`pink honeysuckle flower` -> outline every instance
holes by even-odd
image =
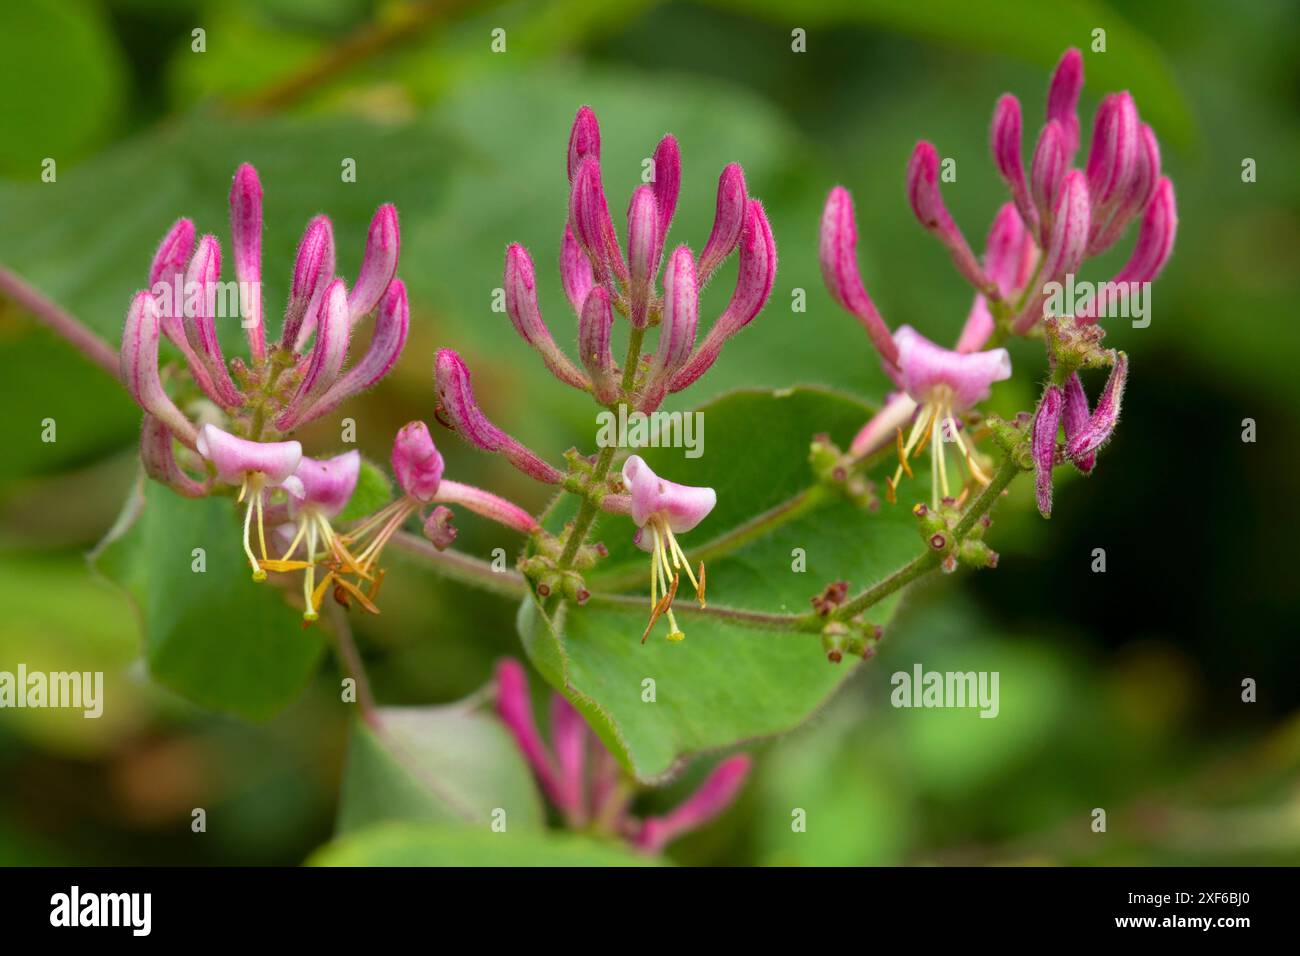
[[[1070,462],[1086,474],[1094,467],[1096,453],[1111,437],[1118,422],[1127,375],[1128,361],[1126,353],[1119,351],[1111,354],[1111,371],[1096,408],[1089,413],[1086,395],[1076,373],[1068,378],[1065,385],[1049,384],[1044,392],[1035,415],[1030,442],[1035,468],[1037,505],[1043,517],[1049,519],[1052,509],[1052,472],[1057,463]],[[1057,444],[1057,433],[1063,424],[1065,433],[1064,447]]]
[[[979,463],[972,445],[963,435],[958,418],[988,396],[991,384],[1011,376],[1010,358],[1005,348],[977,351],[992,331],[984,293],[979,293],[956,351],[942,348],[906,325],[891,334],[866,290],[856,263],[856,226],[850,194],[838,186],[828,196],[821,227],[820,254],[823,275],[834,299],[861,321],[880,354],[884,368],[900,391],[861,429],[850,450],[859,457],[881,446],[891,434],[897,436],[900,464],[888,487],[891,502],[903,472],[912,473],[907,461],[932,442],[932,504],[950,494],[944,440],[956,443],[972,477],[983,485],[989,480]],[[999,294],[1014,290],[1028,269],[1025,230],[1013,205],[1007,204],[996,219],[982,271]],[[902,429],[909,421],[913,424],[905,440]]]
[[[180,349],[196,385],[229,416],[236,431],[260,422],[258,440],[269,431],[286,432],[328,412],[351,395],[376,383],[392,366],[405,341],[409,317],[404,287],[394,278],[401,246],[397,212],[390,204],[379,207],[370,225],[362,266],[352,290],[335,277],[335,252],[332,225],[324,215],[311,220],[298,248],[280,341],[267,347],[262,294],[263,189],[255,168],[245,163],[236,171],[229,194],[232,262],[239,289],[238,306],[249,341],[251,367],[239,358],[232,362],[240,384],[232,376],[217,335],[218,303],[230,303],[221,276],[221,244],[213,234],[200,237],[196,247],[194,223],[180,218],[162,239],[149,269],[150,289],[157,301],[161,331]],[[378,306],[379,314],[369,351],[346,372],[350,331]],[[193,427],[174,420],[168,424],[181,440]]]
[[[278,571],[304,569],[304,621],[310,623],[318,618],[323,591],[318,595],[315,580],[315,565],[325,557],[341,558],[345,564],[350,558],[330,523],[351,499],[359,477],[361,461],[359,452],[353,450],[327,460],[317,460],[303,456],[294,474],[298,481],[298,488],[289,490],[288,513],[293,520],[291,538],[279,560],[260,562],[263,569]],[[292,560],[300,545],[304,546],[303,558],[299,561]]]
[[[978,352],[963,353],[942,348],[907,326],[902,326],[894,335],[899,357],[896,370],[887,367],[897,386],[917,404],[919,410],[907,439],[900,444],[900,463],[889,485],[891,500],[904,471],[910,472],[907,462],[930,442],[933,461],[931,470],[932,506],[938,507],[940,500],[951,496],[944,445],[948,441],[955,442],[972,477],[983,486],[990,480],[979,464],[973,446],[964,438],[957,416],[988,397],[991,384],[1010,378],[1011,364],[1008,352],[1001,348]]]
[[[699,828],[721,815],[736,800],[753,763],[747,755],[738,754],[721,761],[691,795],[667,814],[639,819],[627,812],[633,793],[631,783],[577,710],[561,694],[550,694],[550,746],[543,737],[536,723],[526,672],[520,663],[507,657],[496,665],[495,684],[496,711],[528,763],[545,797],[559,812],[568,828],[592,828],[620,836],[639,851],[657,855],[673,840]]]
[[[560,272],[565,293],[579,321],[579,372],[555,343],[539,312],[532,263],[518,244],[507,250],[505,290],[509,315],[519,334],[541,354],[550,371],[567,384],[591,392],[600,403],[608,405],[623,398],[639,411],[652,412],[668,394],[690,386],[713,365],[726,341],[755,318],[771,294],[776,266],[776,249],[762,204],[749,197],[740,165],[727,165],[719,178],[715,221],[698,266],[692,268],[697,294],[719,267],[737,249],[741,263],[732,300],[693,353],[693,334],[684,356],[679,353],[687,323],[677,322],[670,342],[663,342],[666,303],[657,283],[668,281],[666,249],[681,188],[681,151],[671,133],[660,140],[653,154],[654,179],[634,189],[628,205],[626,245],[620,244],[601,176],[600,131],[594,112],[582,106],[574,120],[565,161],[571,190],[560,256]],[[639,343],[646,330],[660,326],[659,359],[647,367],[634,360],[631,369],[620,370],[610,350],[610,330],[617,314],[628,318]],[[471,427],[465,435],[484,448],[473,436],[481,430]]]
[[[1029,172],[1030,209],[1024,204],[1019,153],[1018,105],[1005,95],[995,109],[991,143],[994,160],[1011,190],[1012,198],[1035,239],[1043,262],[1035,286],[1023,296],[1023,309],[1011,321],[1011,331],[1026,335],[1042,318],[1047,296],[1042,287],[1075,273],[1087,258],[1101,254],[1119,241],[1135,220],[1143,223],[1129,268],[1122,272],[1127,281],[1151,281],[1171,251],[1174,221],[1172,186],[1162,185],[1160,148],[1152,128],[1142,123],[1134,99],[1125,91],[1104,96],[1095,116],[1085,169],[1071,169],[1080,145],[1077,105],[1084,81],[1082,55],[1074,48],[1065,52],[1054,71],[1048,93],[1045,124],[1038,136]],[[1077,318],[1084,321],[1100,314],[1105,283],[1098,285],[1098,295]],[[1155,231],[1169,240],[1167,245],[1142,239],[1153,218],[1169,225]],[[1149,255],[1163,246],[1162,254]]]
[[[266,574],[251,546],[250,537],[252,516],[256,513],[261,560],[270,560],[267,550],[264,523],[264,491],[283,487],[288,493],[301,493],[303,484],[294,476],[302,457],[302,448],[298,441],[258,442],[237,437],[210,424],[205,424],[199,432],[196,444],[197,451],[214,467],[219,481],[240,486],[239,502],[247,501],[243,525],[243,547],[252,569],[254,581],[265,580]]]
[[[642,638],[643,643],[660,616],[667,613],[670,628],[669,641],[679,641],[686,637],[676,622],[671,608],[678,586],[680,570],[684,570],[696,592],[701,607],[705,607],[705,569],[701,561],[698,579],[675,536],[693,529],[712,511],[718,499],[713,488],[687,486],[661,479],[639,455],[631,455],[623,466],[622,477],[628,496],[629,513],[637,527],[633,543],[650,554],[651,615]]]
[[[182,469],[177,461],[173,444],[173,434],[167,423],[147,412],[141,427],[140,450],[141,461],[146,475],[185,497],[196,498],[204,497],[211,492],[211,480],[198,481]]]

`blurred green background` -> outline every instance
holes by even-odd
[[[573,112],[588,102],[601,118],[606,186],[617,214],[659,136],[672,130],[683,148],[683,187],[673,238],[700,247],[708,232],[718,171],[739,160],[772,219],[781,259],[771,305],[681,406],[741,385],[824,383],[877,402],[888,385],[858,324],[830,304],[816,265],[817,224],[826,190],[840,181],[856,196],[863,276],[887,319],[951,341],[968,310],[970,293],[906,207],[902,173],[915,140],[928,137],[959,165],[945,198],[974,245],[1005,195],[988,156],[987,129],[996,96],[1015,91],[1036,131],[1049,69],[1067,45],[1085,49],[1084,131],[1101,94],[1127,87],[1159,137],[1182,220],[1174,258],[1156,287],[1150,328],[1115,323],[1108,340],[1133,358],[1124,420],[1095,477],[1062,486],[1050,524],[1037,518],[1022,480],[990,537],[1003,558],[997,572],[938,579],[911,594],[881,650],[824,712],[789,737],[756,745],[757,771],[738,805],[716,825],[673,846],[672,858],[688,863],[1300,863],[1300,659],[1295,576],[1300,323],[1295,319],[1300,231],[1294,158],[1300,148],[1300,16],[1294,3],[1072,3],[846,0],[790,5],[771,0],[671,3],[511,2],[31,0],[0,13],[0,258],[113,341],[158,239],[178,214],[225,235],[228,180],[239,161],[254,162],[266,187],[266,301],[282,302],[300,229],[316,211],[333,216],[342,275],[355,275],[372,209],[387,200],[399,206],[413,331],[397,371],[351,409],[362,451],[382,461],[396,426],[433,413],[432,351],[446,345],[464,353],[494,419],[551,457],[588,435],[591,413],[583,397],[554,383],[490,304],[507,242],[524,242],[538,263],[543,310],[562,343],[575,329],[554,268],[566,209],[565,148]],[[84,555],[111,525],[133,479],[138,411],[115,384],[8,302],[0,302],[0,669],[105,669],[110,707],[98,722],[53,710],[0,713],[0,863],[296,863],[331,836],[346,730],[332,657],[293,708],[259,725],[203,713],[148,682],[128,601],[87,570]],[[511,603],[465,590],[400,561],[387,580],[385,612],[357,635],[379,700],[391,704],[454,701],[483,685],[497,656],[520,653]],[[889,675],[918,661],[935,670],[1000,670],[1002,715],[891,709]],[[450,473],[541,508],[540,490],[464,445],[444,442]],[[1022,343],[1013,353],[1020,375],[994,398],[1004,412],[1033,406],[1042,346]],[[457,546],[481,555],[516,542],[466,520]],[[190,834],[191,807],[221,818],[220,833]],[[645,806],[667,805],[707,768],[699,765]],[[1088,274],[1101,279],[1128,254],[1124,243]],[[731,284],[713,285],[703,312],[716,315]],[[809,832],[790,834],[790,807],[808,810]],[[303,438],[308,449],[334,447],[325,426]],[[1090,833],[1092,808],[1108,810],[1108,834]],[[356,159],[357,183],[340,183],[342,158]],[[1107,573],[1090,573],[1095,547],[1107,549]],[[1258,702],[1241,702],[1242,679],[1258,681]],[[57,184],[40,182],[45,158],[57,160]],[[1093,29],[1106,30],[1106,53],[1088,51]],[[1242,443],[1242,419],[1255,419],[1259,441]],[[53,417],[59,440],[42,443],[41,420]],[[790,311],[793,290],[807,290],[807,312]],[[807,52],[791,51],[793,29],[806,30]],[[506,52],[491,52],[493,29],[506,30]],[[1256,160],[1257,182],[1242,182],[1243,159]]]

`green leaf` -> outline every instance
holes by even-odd
[[[405,824],[387,824],[341,838],[316,851],[306,863],[316,866],[502,866],[592,867],[657,865],[655,860],[586,838],[567,835],[508,831],[497,834],[488,830],[445,829]]]
[[[316,667],[323,648],[319,629],[302,627],[300,612],[291,607],[274,583],[254,583],[241,545],[241,528],[231,499],[221,497],[187,500],[150,481],[145,484],[143,511],[130,530],[106,548],[98,565],[134,597],[144,630],[146,660],[153,679],[202,707],[256,719],[272,715],[297,697]],[[202,549],[205,571],[195,571],[195,549]]]
[[[354,723],[342,787],[338,832],[347,833],[382,822],[395,821],[479,825],[485,827],[503,810],[508,832],[540,829],[544,813],[528,767],[509,734],[494,717],[462,703],[441,707],[385,708],[378,711],[377,727],[361,722]]]
[[[392,485],[387,473],[378,465],[363,457],[361,463],[356,486],[352,495],[347,504],[334,519],[335,523],[340,526],[372,514],[391,500],[392,494]]]
[[[105,17],[94,5],[83,3],[60,3],[53,0],[30,0],[6,5],[4,30],[0,32],[0,61],[5,64],[6,82],[0,85],[0,124],[9,133],[0,140],[0,171],[20,176],[28,182],[39,182],[44,159],[55,159],[59,183],[72,161],[106,136],[121,113],[126,76],[125,63]],[[58,187],[48,183],[44,188],[54,190]]]
[[[680,757],[790,730],[807,720],[853,670],[853,663],[829,664],[816,634],[762,629],[692,610],[688,584],[677,600],[686,641],[668,644],[662,620],[646,644],[639,642],[649,611],[649,558],[631,545],[632,524],[626,517],[604,516],[592,537],[605,540],[611,555],[587,580],[595,596],[585,607],[567,606],[551,620],[531,598],[520,608],[519,625],[526,650],[543,675],[581,710],[605,743],[642,781],[663,775]],[[853,399],[820,390],[802,388],[775,392],[740,391],[703,407],[704,455],[688,460],[679,449],[643,449],[643,457],[664,479],[716,488],[719,502],[711,516],[680,541],[687,555],[723,550],[723,540],[751,519],[788,501],[812,483],[807,457],[812,435],[825,431],[844,447],[872,410]],[[852,592],[863,589],[915,556],[920,546],[914,519],[905,505],[887,506],[872,514],[830,494],[819,507],[792,513],[706,562],[709,605],[779,615],[808,613],[810,598],[838,579],[848,580]],[[884,624],[893,611],[893,598],[874,607],[866,614],[871,623]],[[611,588],[637,596],[634,603],[612,601],[601,596]],[[792,571],[795,548],[806,554],[806,572]],[[644,680],[655,681],[655,702],[643,702]]]

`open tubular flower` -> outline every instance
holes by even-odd
[[[718,183],[714,224],[698,263],[685,245],[667,257],[667,244],[681,185],[681,151],[673,135],[664,136],[653,153],[653,182],[635,188],[628,206],[626,245],[621,244],[602,183],[600,130],[593,110],[583,106],[574,120],[566,158],[571,200],[559,260],[564,291],[579,321],[577,367],[559,348],[540,312],[532,259],[518,243],[507,248],[504,286],[507,312],[516,331],[537,352],[554,375],[568,385],[592,393],[602,405],[625,399],[643,411],[653,411],[669,393],[687,388],[715,363],[724,343],[758,315],[770,295],[776,267],[776,247],[761,203],[749,197],[742,168],[734,163],[724,169]],[[738,250],[741,266],[732,300],[696,348],[696,317],[699,292],[724,261]],[[620,369],[610,349],[610,328],[616,314],[626,317],[638,336],[658,325],[660,342],[650,363],[632,354],[633,369]]]
[[[749,756],[739,753],[721,761],[694,792],[665,814],[638,819],[629,812],[634,790],[615,759],[569,701],[557,693],[550,694],[550,742],[544,739],[536,723],[526,672],[516,660],[506,658],[497,665],[495,679],[496,710],[529,765],[545,797],[558,810],[568,828],[590,828],[619,837],[643,853],[658,854],[669,843],[717,818],[735,801],[753,764]]]
[[[988,396],[992,383],[1009,378],[1012,369],[1007,351],[1001,348],[979,351],[993,330],[985,292],[979,292],[956,351],[942,348],[906,325],[891,333],[863,285],[856,261],[856,226],[850,194],[838,186],[828,196],[821,227],[820,256],[823,274],[833,298],[862,322],[881,357],[883,367],[899,390],[859,433],[852,446],[852,454],[863,456],[895,437],[900,462],[888,486],[891,502],[903,474],[912,475],[910,463],[929,444],[933,460],[931,474],[933,506],[952,494],[944,445],[947,441],[956,444],[968,474],[980,485],[989,482],[970,437],[963,429],[963,415]],[[1025,234],[1013,205],[1007,204],[995,220],[981,274],[989,280],[992,294],[1005,295],[1021,283],[1029,261]]]
[[[243,526],[243,548],[251,566],[254,580],[259,581],[266,579],[266,572],[259,563],[270,559],[266,544],[264,495],[271,489],[284,488],[289,494],[302,492],[302,482],[294,475],[302,458],[302,448],[298,441],[258,442],[237,437],[210,424],[205,424],[199,432],[196,444],[197,451],[212,465],[219,481],[240,486],[238,500],[246,505]],[[254,552],[250,538],[254,514],[257,520],[256,526],[260,560]]]
[[[683,485],[662,479],[654,473],[639,455],[631,455],[623,466],[622,477],[628,493],[630,514],[637,527],[633,543],[650,554],[651,615],[642,638],[643,643],[660,617],[666,614],[670,626],[669,641],[681,641],[685,636],[671,611],[682,571],[695,589],[701,607],[705,607],[705,568],[701,560],[697,577],[675,535],[694,529],[714,508],[717,499],[715,489]]]
[[[358,480],[361,461],[359,452],[353,450],[330,459],[318,460],[303,456],[294,474],[298,481],[298,487],[289,489],[288,511],[292,523],[282,528],[282,534],[290,539],[279,559],[260,561],[262,569],[272,571],[303,570],[304,621],[309,623],[317,619],[325,590],[332,579],[327,577],[318,588],[315,582],[316,563],[327,560],[337,566],[349,564],[352,560],[330,523],[351,499]],[[374,596],[358,595],[368,605]],[[347,584],[339,583],[347,591]]]

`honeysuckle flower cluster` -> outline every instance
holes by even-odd
[[[1159,147],[1150,127],[1141,123],[1132,97],[1126,92],[1106,95],[1097,112],[1085,170],[1071,168],[1081,142],[1077,105],[1083,82],[1083,60],[1078,50],[1067,50],[1049,84],[1045,119],[1027,175],[1021,153],[1022,119],[1019,101],[1008,93],[997,102],[991,132],[992,156],[1013,197],[994,216],[982,261],[976,257],[942,200],[939,153],[928,141],[917,144],[908,167],[906,191],[915,216],[946,247],[959,273],[975,288],[975,298],[954,351],[941,348],[907,326],[891,334],[863,285],[856,265],[856,232],[851,199],[841,186],[831,191],[823,216],[820,249],[823,274],[834,299],[863,324],[898,390],[856,436],[848,453],[857,462],[895,437],[898,446],[899,468],[888,482],[891,501],[902,473],[912,473],[908,463],[929,443],[933,453],[931,508],[951,497],[943,438],[957,445],[972,480],[987,485],[988,474],[963,426],[979,420],[971,409],[988,396],[991,384],[1011,376],[1010,357],[995,341],[1042,330],[1047,340],[1051,376],[1033,421],[1031,438],[1040,511],[1050,515],[1052,467],[1067,460],[1086,473],[1116,424],[1127,371],[1126,355],[1101,349],[1097,319],[1105,314],[1121,284],[1148,283],[1157,277],[1172,251],[1177,220],[1172,183],[1161,174]],[[1047,315],[1052,290],[1076,273],[1085,260],[1111,248],[1136,220],[1140,222],[1135,246],[1126,264],[1070,315]],[[1097,408],[1090,410],[1078,370],[1108,366],[1110,375]],[[1066,441],[1056,441],[1062,425]]]
[[[396,210],[382,205],[372,220],[360,273],[351,290],[336,275],[331,221],[320,215],[309,224],[299,247],[279,342],[268,345],[261,292],[262,188],[255,169],[246,163],[235,172],[229,200],[235,283],[221,281],[221,242],[211,233],[196,240],[193,221],[182,218],[164,235],[149,270],[149,288],[136,294],[127,313],[120,356],[122,381],[146,414],[141,437],[141,456],[148,475],[189,497],[212,493],[214,483],[239,486],[238,499],[244,506],[243,547],[255,580],[264,580],[268,570],[284,570],[289,556],[273,559],[267,545],[266,514],[274,494],[298,521],[297,542],[306,537],[311,555],[318,539],[337,557],[343,553],[327,522],[344,504],[334,500],[356,484],[356,465],[342,462],[318,463],[303,457],[300,443],[282,436],[334,409],[349,397],[374,385],[392,368],[404,344],[410,320],[405,285],[395,278],[400,242]],[[158,359],[161,335],[179,350],[197,395],[201,428],[178,407],[165,389]],[[218,318],[240,319],[250,357],[227,361],[217,331]],[[347,367],[352,329],[374,311],[377,315],[369,349]],[[184,447],[187,469],[177,460],[174,439]]]
[[[577,319],[577,363],[560,348],[540,312],[534,263],[522,245],[512,244],[505,253],[504,302],[513,326],[560,382],[591,394],[600,405],[652,412],[668,397],[696,382],[717,360],[725,343],[757,316],[771,294],[776,268],[776,246],[760,201],[749,197],[742,168],[732,163],[720,174],[713,228],[698,259],[685,244],[664,255],[681,183],[680,151],[673,135],[664,136],[653,153],[653,181],[634,188],[628,207],[626,244],[621,243],[609,212],[602,181],[599,127],[594,112],[583,106],[572,125],[567,157],[570,198],[559,263],[561,283]],[[584,543],[593,509],[632,516],[637,544],[651,553],[651,612],[646,637],[659,617],[668,615],[671,641],[684,637],[671,609],[683,571],[704,602],[704,569],[695,574],[676,539],[705,518],[717,499],[712,489],[693,489],[657,478],[638,456],[630,457],[620,472],[613,472],[613,448],[591,459],[570,451],[564,473],[491,422],[478,405],[467,366],[454,350],[442,349],[434,362],[441,420],[477,448],[500,454],[535,481],[561,486],[583,498],[582,512],[559,538],[537,535],[536,550],[522,565],[543,598],[557,592],[581,602],[588,596],[580,574],[600,556],[602,548]],[[699,296],[705,284],[734,251],[738,256],[737,283],[726,307],[698,344]],[[612,342],[616,315],[627,319],[627,358],[616,362]],[[647,331],[659,329],[654,352],[641,351]]]
[[[558,693],[551,693],[549,747],[536,726],[526,673],[518,662],[507,658],[497,665],[495,684],[496,710],[531,768],[542,791],[570,829],[587,829],[599,834],[617,836],[639,850],[652,854],[660,852],[668,843],[703,826],[724,812],[735,800],[750,771],[752,760],[745,754],[723,759],[692,794],[667,814],[638,818],[629,813],[635,791],[616,761],[570,703]]]
[[[357,487],[362,461],[356,450],[326,459],[311,459],[288,433],[336,409],[343,401],[378,382],[394,365],[408,336],[409,308],[404,284],[395,276],[401,242],[396,211],[390,204],[379,207],[371,223],[360,273],[351,288],[335,274],[334,232],[327,216],[311,220],[300,242],[279,341],[268,345],[261,292],[262,189],[252,165],[237,170],[230,196],[231,233],[238,294],[235,300],[221,282],[221,250],[218,238],[206,234],[195,244],[195,224],[181,218],[162,239],[149,271],[150,288],[134,296],[125,322],[120,360],[122,381],[145,412],[140,451],[146,474],[185,496],[200,497],[233,485],[243,509],[242,547],[255,581],[264,581],[269,572],[301,572],[305,622],[315,621],[328,591],[345,607],[354,602],[374,614],[384,571],[377,563],[387,543],[411,516],[429,507],[423,528],[436,547],[446,548],[456,536],[449,504],[459,505],[528,535],[537,529],[537,521],[517,506],[481,489],[442,479],[443,462],[423,422],[412,422],[396,434],[391,463],[403,496],[343,530],[333,526]],[[163,335],[179,350],[188,373],[196,419],[184,413],[165,388],[158,350]],[[226,359],[217,332],[217,318],[239,318],[247,338],[248,358]],[[368,349],[349,364],[351,334],[370,313],[377,315]],[[230,316],[221,315],[221,302],[238,304]]]

